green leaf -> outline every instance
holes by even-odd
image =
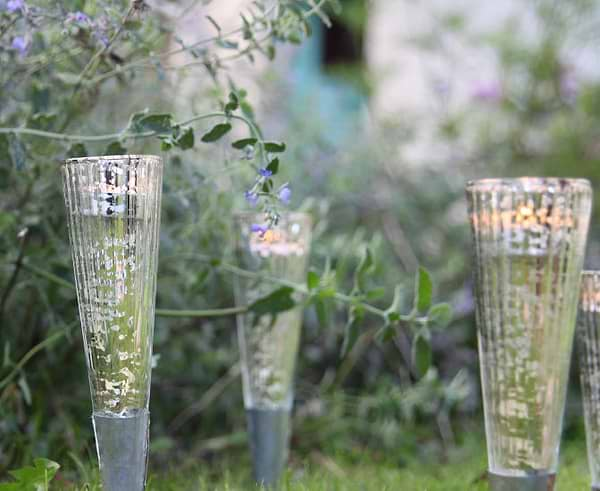
[[[247,40],[252,38],[253,36],[251,26],[248,20],[244,15],[243,13],[240,13],[240,16],[243,22],[243,39]]]
[[[287,36],[287,41],[293,44],[294,44],[298,45],[302,43],[302,39],[300,35],[297,33],[292,33]]]
[[[239,101],[237,96],[234,92],[230,92],[229,95],[229,101],[226,105],[225,103],[224,109],[226,113],[231,113],[231,112],[236,110],[239,106]]]
[[[266,169],[272,172],[272,175],[276,175],[278,173],[279,165],[279,159],[277,158],[273,158],[275,159],[272,159]]]
[[[204,142],[212,142],[216,141],[229,132],[232,128],[231,124],[227,123],[219,123],[210,130],[203,135],[201,139]]]
[[[217,39],[216,44],[220,47],[227,49],[237,49],[239,46],[237,42],[232,41],[224,39]]]
[[[314,302],[317,316],[319,323],[322,328],[326,328],[329,324],[329,310],[326,301],[320,298],[316,298]]]
[[[357,268],[355,272],[354,279],[354,286],[356,291],[363,292],[366,290],[366,278],[369,273],[374,269],[374,265],[372,253],[367,246],[363,251],[361,259]]]
[[[9,471],[9,474],[16,479],[16,482],[0,484],[0,491],[44,491],[48,489],[47,484],[55,477],[60,465],[50,460],[37,457],[34,461],[34,466],[25,466],[19,469]]]
[[[273,181],[270,179],[266,179],[263,184],[262,187],[262,192],[266,193],[270,193],[273,188]]]
[[[399,318],[400,309],[401,305],[401,292],[402,290],[401,285],[397,284],[394,290],[394,295],[392,303],[386,311],[386,316],[391,323],[398,319],[393,319],[392,316],[394,315]]]
[[[86,148],[84,144],[82,143],[75,143],[71,145],[71,146],[67,151],[67,157],[70,158],[84,157],[88,156],[88,153]]]
[[[173,147],[173,142],[172,138],[169,137],[164,139],[161,142],[161,151],[165,151],[166,152],[172,149]]]
[[[318,294],[319,298],[324,299],[330,298],[334,297],[336,293],[336,289],[332,287],[324,287],[319,290]]]
[[[452,320],[453,314],[452,307],[447,303],[439,303],[432,306],[429,310],[427,315],[429,322],[441,328],[446,327]]]
[[[391,341],[396,333],[396,327],[392,324],[386,324],[382,329],[381,339],[385,342],[387,342]]]
[[[271,142],[266,142],[264,143],[265,149],[267,152],[274,153],[280,153],[285,151],[286,147],[285,143],[281,142],[269,141]]]
[[[249,103],[245,100],[241,100],[240,103],[240,107],[244,115],[250,119],[254,119],[254,111],[250,103]]]
[[[115,141],[111,143],[106,147],[105,151],[105,155],[125,155],[127,154],[127,150],[122,144],[120,141]]]
[[[269,60],[273,61],[276,55],[276,49],[274,45],[273,44],[269,44],[267,47],[266,54]]]
[[[418,312],[426,312],[431,305],[432,299],[433,286],[430,274],[425,268],[419,267],[417,274],[417,278],[415,290],[415,307]]]
[[[53,126],[58,116],[54,113],[36,113],[31,116],[28,120],[27,127],[32,128],[43,130],[50,130]]]
[[[32,400],[31,390],[28,383],[26,378],[23,374],[19,379],[17,384],[20,389],[23,396],[23,398],[25,402],[28,406],[31,406]]]
[[[383,326],[379,329],[377,331],[375,335],[375,340],[379,342],[388,342],[392,340],[396,332],[396,326],[392,323],[390,321],[387,315]]]
[[[295,307],[296,303],[292,296],[294,290],[290,287],[284,286],[257,300],[248,307],[249,311],[254,313],[259,317],[266,314],[276,315],[277,314],[291,309]]]
[[[309,271],[307,275],[307,286],[309,290],[313,290],[319,287],[320,281],[319,275],[315,272],[313,271]]]
[[[141,112],[133,114],[130,119],[127,131],[131,133],[143,133],[152,131],[158,134],[166,134],[171,132],[172,128],[172,114],[151,113],[150,114],[147,109]]]
[[[9,151],[9,146],[8,135],[6,134],[0,134],[0,161],[4,161],[8,162],[11,159]]]
[[[142,133],[151,131],[160,134],[170,133],[172,130],[172,114],[156,114],[147,114],[140,118],[137,122],[136,128],[139,128],[138,132]]]
[[[219,34],[220,36],[221,30],[221,29],[219,25],[214,19],[214,18],[209,15],[206,16],[206,17],[209,22],[213,25]]]
[[[312,36],[312,33],[313,31],[309,21],[305,19],[304,18],[302,25],[306,37],[308,37]]]
[[[12,133],[8,135],[8,150],[11,160],[13,164],[17,170],[21,170],[25,168],[26,157],[25,148],[19,137]]]
[[[369,301],[373,301],[381,298],[384,297],[387,290],[385,287],[377,287],[371,289],[366,292],[366,299]]]
[[[360,323],[364,315],[363,309],[357,305],[352,305],[349,309],[348,321],[346,322],[344,337],[340,355],[343,358],[351,351],[359,337],[360,333]]]
[[[258,142],[256,138],[245,138],[243,139],[237,140],[232,143],[232,147],[238,149],[242,150],[248,146],[249,145],[254,145]]]
[[[423,332],[419,332],[415,337],[413,343],[413,363],[418,373],[421,377],[425,375],[431,365],[432,357],[431,347],[429,341]]]
[[[176,139],[176,143],[182,150],[186,150],[194,147],[195,140],[194,135],[193,129],[190,127],[186,127],[183,131],[180,136]]]

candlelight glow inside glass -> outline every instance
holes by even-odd
[[[584,411],[584,419],[585,423],[588,458],[592,480],[592,491],[600,491],[600,271],[583,271],[582,278],[577,330],[580,372]]]
[[[125,156],[87,157],[67,160],[62,167],[63,181],[79,309],[93,408],[93,422],[103,486],[106,491],[136,491],[144,489],[148,454],[149,404],[156,283],[162,176],[162,161],[158,156]]]
[[[489,478],[492,491],[553,490],[557,468],[560,437],[576,317],[580,279],[592,201],[590,184],[586,180],[546,178],[519,178],[515,179],[486,179],[467,183],[466,191],[474,246],[474,270],[479,351],[489,467]]]
[[[258,316],[250,312],[237,316],[239,342],[241,354],[244,401],[247,417],[256,482],[269,486],[276,483],[287,460],[290,434],[289,426],[293,397],[293,380],[302,320],[302,311],[299,306],[273,317],[269,314]],[[263,278],[305,283],[311,236],[311,222],[309,216],[301,213],[289,213],[282,216],[277,226],[268,229],[263,214],[243,214],[236,216],[236,255],[239,267],[258,274],[249,276],[235,275],[235,287],[236,303],[242,306],[248,305],[280,288],[281,285]]]

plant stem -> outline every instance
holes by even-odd
[[[75,285],[72,283],[50,272],[44,270],[38,267],[27,262],[22,262],[22,268],[57,285],[70,289],[75,289]]]
[[[138,138],[146,138],[161,134],[155,131],[150,131],[138,133],[127,133],[123,129],[120,133],[115,133],[99,135],[80,135],[52,132],[28,128],[0,128],[0,134],[10,134],[10,133],[27,135],[50,139],[73,141],[106,141],[115,139],[124,140]],[[173,125],[184,126],[200,120],[228,116],[223,112],[213,112],[208,114],[196,115],[181,122],[174,123]],[[244,121],[251,129],[254,125],[243,116],[230,115],[231,119],[236,119]]]
[[[213,317],[233,315],[239,314],[247,312],[248,307],[244,306],[238,307],[231,307],[219,309],[191,310],[158,309],[156,309],[156,315],[162,317]]]
[[[0,381],[0,389],[4,388],[16,375],[33,356],[41,350],[52,344],[66,334],[78,322],[73,322],[62,330],[48,337],[30,349],[19,361],[5,378]]]
[[[148,56],[122,65],[115,69],[102,73],[94,78],[88,80],[87,84],[94,85],[107,79],[124,72],[125,70],[139,68],[156,68],[156,62],[162,58],[171,56],[190,51],[200,46],[213,43],[218,41],[240,33],[244,31],[244,25],[227,32],[200,40],[189,45],[167,51],[157,55]],[[303,14],[304,19],[307,19],[314,15],[318,15],[324,24],[329,28],[331,24],[327,16],[323,13],[322,8],[329,0],[320,0],[317,2],[312,2],[312,7]],[[218,58],[212,61],[219,63],[239,58],[243,56],[252,50],[255,46],[250,46],[237,53],[228,57]],[[270,14],[277,8],[277,4],[264,12],[263,19],[267,19]],[[186,64],[181,66],[161,67],[164,69],[180,69],[192,65]],[[271,31],[268,35],[255,42],[259,45],[271,37]],[[196,62],[192,62],[192,64],[202,64],[211,63],[211,60],[204,60]],[[256,19],[252,24],[252,27],[259,23],[260,19]]]
[[[248,306],[238,306],[219,309],[189,310],[163,309],[156,309],[156,315],[162,317],[215,317],[236,315],[247,311]],[[283,286],[288,286],[296,291],[306,297],[311,295],[305,285],[249,271],[227,263],[220,263],[217,267],[221,269],[246,278],[260,279]],[[339,292],[337,292],[331,297],[339,303],[350,304],[358,303],[365,311],[384,319],[386,318],[386,312],[361,300]],[[73,289],[75,288],[73,284],[55,275],[29,263],[23,263],[23,268],[35,274],[59,285]],[[401,320],[405,321],[412,320],[418,322],[424,322],[427,320],[422,318],[412,319],[408,316],[401,316]],[[202,255],[194,254],[193,257],[205,261],[211,261],[215,259]]]
[[[106,44],[96,52],[88,62],[80,74],[77,81],[75,89],[73,95],[75,95],[81,86],[82,82],[89,71],[93,68],[95,69],[100,58],[108,49],[121,33],[125,25],[132,14],[134,10],[134,6],[132,4],[124,16],[117,30],[113,34]]]

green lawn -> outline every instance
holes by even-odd
[[[334,456],[313,452],[301,461],[292,456],[289,470],[283,481],[281,489],[285,491],[386,491],[443,491],[488,490],[485,477],[486,463],[485,449],[478,438],[452,451],[445,463],[441,463],[437,460],[427,461],[408,461],[402,466],[386,463],[386,457],[373,453],[352,453]],[[178,467],[173,462],[173,470],[159,475],[150,471],[148,490],[161,491],[237,491],[259,489],[252,483],[247,456],[233,460],[217,462],[210,466],[200,463],[196,466],[188,463]],[[558,481],[558,490],[568,491],[589,490],[589,475],[583,441],[564,443]],[[59,475],[50,488],[60,490],[98,490],[97,476],[88,477],[92,484],[74,485]]]

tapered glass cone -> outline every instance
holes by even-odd
[[[237,316],[238,332],[241,355],[244,401],[247,413],[256,481],[270,485],[276,482],[287,459],[289,436],[290,415],[293,399],[293,379],[301,328],[302,310],[297,307],[279,314],[274,318],[270,315],[258,316],[251,312]],[[256,274],[235,277],[236,304],[249,305],[282,287],[278,281],[305,282],[310,243],[310,218],[306,214],[283,214],[278,225],[270,229],[266,225],[263,214],[244,214],[236,217],[236,255],[239,266]]]
[[[144,487],[147,452],[148,418],[158,250],[159,217],[162,181],[162,163],[160,158],[151,156],[117,156],[70,159],[62,167],[64,190],[80,317],[92,399],[94,427],[103,483],[106,490],[140,490]]]
[[[579,307],[577,332],[580,372],[586,432],[587,451],[593,490],[600,489],[600,271],[585,271],[582,275],[582,282]]]
[[[558,461],[559,445],[574,331],[581,271],[591,208],[591,187],[585,180],[522,178],[511,180],[490,179],[468,183],[467,196],[474,243],[476,308],[481,376],[491,485],[493,490],[552,489]]]

